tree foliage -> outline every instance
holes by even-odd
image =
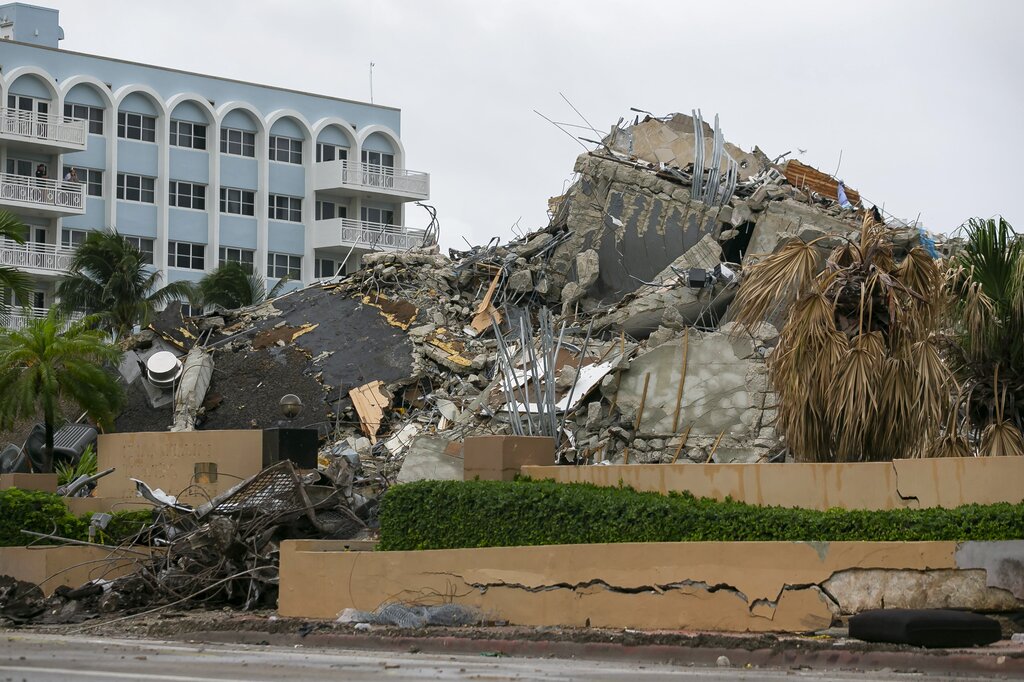
[[[101,328],[109,331],[119,338],[130,335],[134,325],[147,326],[157,307],[172,301],[188,298],[193,289],[190,282],[174,282],[159,288],[160,271],[145,264],[143,255],[136,246],[115,230],[90,232],[76,251],[71,263],[69,275],[58,285],[57,295],[64,313],[79,310],[96,315]]]
[[[793,242],[749,268],[734,305],[739,323],[753,326],[767,319],[775,310],[788,309],[777,346],[767,362],[778,400],[778,427],[797,460],[839,462],[893,459],[924,455],[937,439],[949,406],[950,372],[941,358],[936,336],[945,304],[942,273],[936,262],[921,248],[915,248],[898,264],[894,256],[890,229],[866,215],[858,242],[849,241],[831,251],[822,265],[817,242]]]
[[[1024,424],[1024,241],[1003,218],[986,220],[972,219],[965,225],[967,236],[964,246],[953,258],[947,281],[951,296],[949,324],[952,331],[950,362],[963,389],[962,402],[965,420],[975,435],[980,436],[981,454],[1024,455],[1024,440],[1020,434]]]
[[[71,398],[101,427],[111,427],[122,401],[122,391],[114,377],[103,365],[118,362],[120,353],[116,346],[108,343],[103,332],[88,328],[83,322],[69,325],[55,306],[46,317],[29,320],[24,328],[0,331],[0,426],[6,428],[16,419],[32,417],[41,409],[45,426],[47,471],[52,468],[53,436],[57,423],[60,400]]]
[[[14,294],[23,300],[27,298],[31,290],[31,278],[26,274],[12,267],[0,266],[0,291],[7,289],[11,290]],[[23,222],[14,214],[6,211],[0,211],[0,240],[8,240],[20,245],[25,244],[25,234],[27,229]]]
[[[195,287],[191,300],[203,306],[215,305],[225,309],[234,309],[259,304],[266,300],[277,296],[289,279],[284,277],[268,292],[265,278],[238,262],[226,261],[202,278]]]

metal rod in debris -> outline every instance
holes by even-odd
[[[586,355],[591,337],[594,321],[592,317],[589,325],[583,346],[578,361],[574,378],[567,396],[566,407],[563,413],[560,431],[564,430],[566,421],[572,407],[572,401],[577,383],[578,383],[582,365]]]

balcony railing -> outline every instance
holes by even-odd
[[[74,212],[84,212],[85,204],[85,187],[82,183],[55,180],[5,173],[0,173],[0,201],[12,201],[44,208],[52,208]]]
[[[424,199],[429,198],[429,173],[394,168],[380,165],[343,161],[322,162],[328,183],[338,180],[341,185],[361,188],[382,190],[390,193],[405,194]]]
[[[25,327],[30,320],[45,318],[48,314],[49,310],[46,308],[27,308],[13,307],[5,305],[0,305],[0,328],[13,329],[20,329]],[[82,319],[85,315],[80,312],[75,312],[70,314],[65,321],[63,328],[66,329],[72,324]]]
[[[34,243],[19,244],[11,240],[0,240],[0,266],[47,271],[57,273],[68,272],[75,250],[50,244]]]
[[[349,219],[317,220],[318,246],[347,246],[354,245],[358,247],[375,248],[383,250],[406,250],[421,245],[425,234],[424,230],[414,230],[399,226]]]
[[[28,139],[80,146],[86,146],[87,125],[86,121],[53,114],[40,114],[35,112],[6,108],[1,108],[0,113],[0,133],[22,137]]]

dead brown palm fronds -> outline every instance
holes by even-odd
[[[1006,400],[1007,390],[1004,386],[1001,395],[996,395],[994,419],[986,426],[982,432],[979,450],[980,456],[1024,456],[1024,437],[1019,429],[1009,420],[1004,419],[1004,409]],[[995,367],[994,385],[998,390],[999,383],[998,376],[999,366]]]
[[[943,277],[935,262],[920,250],[897,264],[893,256],[891,230],[867,217],[858,240],[833,249],[821,270],[808,275],[808,269],[817,265],[806,245],[788,245],[777,254],[751,267],[736,299],[737,321],[750,325],[764,321],[777,305],[792,301],[780,333],[778,346],[769,358],[769,373],[778,396],[778,426],[797,459],[816,461],[862,461],[922,455],[936,438],[948,404],[949,374],[932,339],[938,324]]]
[[[795,241],[788,244],[776,253],[767,257],[751,270],[737,296],[740,314],[738,321],[749,328],[769,318],[778,307],[787,305],[797,298],[813,280],[819,268],[819,259],[816,248],[810,243]]]
[[[940,438],[932,442],[925,455],[929,457],[969,457],[974,454],[969,439],[960,427],[959,406],[961,400],[957,399],[948,411],[944,432]]]

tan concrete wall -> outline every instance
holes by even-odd
[[[523,466],[528,465],[552,464],[555,460],[554,438],[546,437],[524,436],[479,436],[465,438],[463,446],[463,480],[513,480]]]
[[[78,587],[91,580],[101,578],[112,579],[128,573],[133,567],[136,558],[142,558],[137,554],[126,553],[115,549],[83,546],[38,546],[34,547],[0,547],[0,575],[6,574],[18,579],[38,584],[48,596],[60,585]],[[141,547],[139,551],[148,551]]]
[[[955,568],[955,542],[890,543],[884,542],[787,543],[777,542],[600,544],[393,552],[332,551],[325,542],[287,541],[282,544],[279,607],[281,616],[334,619],[345,607],[371,611],[387,601],[435,604],[451,601],[482,610],[488,617],[521,625],[704,629],[731,631],[812,631],[830,626],[838,607],[817,587],[835,574],[855,569],[897,569],[915,571]]]
[[[99,470],[115,467],[116,471],[98,481],[95,497],[129,499],[135,497],[136,489],[130,478],[142,480],[152,488],[160,488],[190,504],[200,503],[229,489],[262,469],[262,430],[226,430],[220,431],[170,432],[143,432],[99,435],[97,450]],[[199,486],[185,493],[194,483],[195,464],[201,462],[216,462],[219,475],[216,482]]]
[[[28,473],[14,473],[12,474],[0,474],[0,490],[12,488],[17,488],[27,490],[35,490],[53,493],[57,491],[58,477],[55,473],[46,474]]]
[[[658,492],[687,491],[698,497],[707,497],[721,500],[729,497],[745,503],[824,510],[831,508],[876,509],[942,507],[1024,501],[1024,457],[993,457],[896,460],[892,462],[836,464],[795,463],[787,464],[664,464],[596,466],[524,466],[521,473],[534,479],[550,479],[565,483],[581,482],[604,486],[626,485],[637,490]]]

